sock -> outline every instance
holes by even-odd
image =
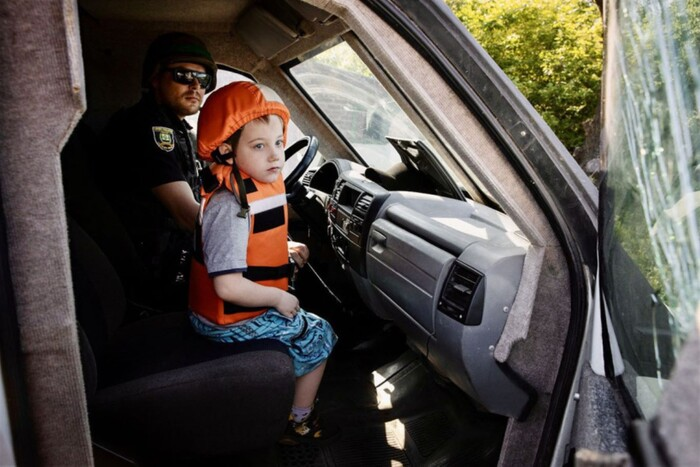
[[[312,411],[314,407],[300,407],[292,406],[292,410],[291,412],[293,421],[296,423],[300,423],[306,420]]]

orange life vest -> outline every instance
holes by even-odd
[[[243,276],[262,285],[277,287],[286,291],[288,287],[288,280],[290,268],[287,245],[287,209],[285,189],[282,175],[274,183],[260,183],[241,172],[242,179],[249,206],[250,225],[247,250],[247,268]],[[252,308],[240,306],[221,300],[216,293],[200,254],[195,254],[192,261],[189,291],[189,302],[190,310],[216,324],[225,325],[260,315],[270,307]],[[203,195],[200,218],[204,211],[211,196],[222,187],[236,194],[240,193],[236,181],[232,175],[232,166],[214,164],[209,168],[219,183],[219,187]],[[200,240],[198,247],[201,253],[201,244]],[[201,223],[196,227],[201,231]]]

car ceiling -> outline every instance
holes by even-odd
[[[106,20],[148,22],[184,22],[207,23],[225,23],[232,24],[249,5],[251,0],[230,1],[226,0],[212,0],[205,2],[194,2],[186,0],[141,0],[137,1],[105,0],[79,0],[79,6],[91,16],[97,19]]]

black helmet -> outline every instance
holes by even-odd
[[[142,88],[149,88],[152,77],[161,69],[169,64],[177,62],[186,62],[200,64],[212,75],[212,80],[205,92],[215,89],[217,67],[211,55],[202,41],[196,37],[189,34],[178,32],[170,32],[162,35],[155,39],[149,47],[144,60],[142,74]]]

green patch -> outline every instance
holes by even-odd
[[[175,145],[174,130],[170,128],[158,126],[154,126],[152,129],[154,137],[155,142],[160,149],[164,151],[169,152],[173,150]]]

